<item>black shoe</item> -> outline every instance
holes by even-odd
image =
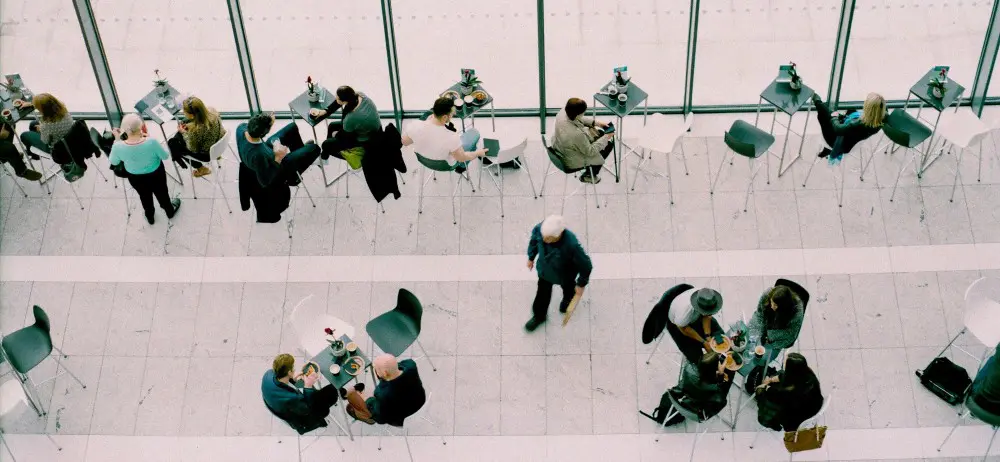
[[[360,393],[363,393],[365,389],[365,385],[363,382],[359,382],[354,385],[354,389]]]
[[[155,222],[154,215],[146,215],[146,219],[149,224],[150,225],[154,225]]]
[[[560,304],[559,311],[561,313],[565,314],[567,311],[568,305],[564,305]]]
[[[525,324],[525,328],[528,332],[532,332],[538,328],[542,324],[546,321],[544,318],[540,319],[533,317]]]
[[[819,158],[824,158],[828,157],[831,153],[832,152],[831,149],[828,148],[824,148],[818,155]]]
[[[170,219],[174,217],[178,211],[181,204],[181,200],[178,198],[171,200],[171,204],[173,208],[173,209],[169,214],[168,212],[167,218]]]
[[[17,176],[29,181],[37,181],[42,178],[42,174],[34,170],[29,169],[25,169],[25,170],[17,174]]]
[[[346,388],[342,387],[340,388],[339,389],[339,394],[341,398],[342,399],[346,400],[348,392]]]

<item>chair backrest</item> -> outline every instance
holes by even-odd
[[[50,323],[49,318],[42,308],[37,305],[33,305],[33,315],[35,319],[34,326],[40,329],[47,334],[51,333],[50,332]]]
[[[910,142],[910,134],[894,127],[888,121],[882,125],[882,131],[889,140],[896,144],[904,147],[908,147]]]
[[[730,131],[726,131],[724,137],[725,144],[731,149],[738,154],[745,157],[753,158],[757,157],[755,147],[752,143],[744,142],[732,135]]]
[[[493,162],[500,164],[509,162],[522,155],[526,148],[527,142],[527,138],[524,138],[520,143],[513,147],[508,149],[501,149],[497,155]]]
[[[414,323],[416,330],[415,334],[419,334],[421,327],[421,322],[423,309],[421,303],[413,293],[405,289],[400,288],[398,293],[397,300],[397,304],[394,310],[411,319]]]
[[[542,142],[545,149],[548,157],[554,166],[559,170],[564,173],[570,173],[561,159],[556,150],[549,145],[545,136],[543,134],[542,138]]]
[[[679,399],[674,396],[674,393],[668,391],[668,396],[672,405],[672,408],[680,414],[686,419],[696,422],[704,422],[704,416],[684,406],[682,402],[685,398],[683,396]]]
[[[86,159],[98,152],[99,148],[93,144],[90,133],[85,121],[81,120],[76,120],[72,125],[69,132],[52,148],[52,158],[54,162],[61,164],[66,164],[73,162],[82,165]]]
[[[980,342],[988,347],[996,346],[1000,341],[1000,278],[980,278],[972,283],[967,289],[965,295],[965,305],[964,322],[965,326]]]
[[[447,160],[440,160],[430,159],[425,157],[418,153],[415,154],[419,163],[421,163],[425,167],[431,170],[444,172],[451,171],[455,170],[455,166],[450,164]]]
[[[792,290],[792,292],[796,294],[803,303],[803,311],[805,311],[809,301],[810,295],[808,291],[799,284],[793,281],[785,279],[780,278],[775,281],[774,285],[776,286],[781,285],[787,287]]]
[[[983,408],[979,404],[974,398],[974,394],[970,393],[965,400],[965,404],[969,412],[978,419],[994,427],[1000,426],[1000,415],[994,414]]]
[[[221,159],[224,155],[226,150],[229,146],[229,144],[231,137],[231,131],[226,131],[220,140],[219,140],[210,147],[209,155],[210,153],[210,159]]]
[[[818,421],[826,412],[830,405],[833,400],[834,392],[831,391],[829,395],[826,396],[820,410],[813,416],[805,420],[798,426],[798,430],[801,430],[817,426]]]

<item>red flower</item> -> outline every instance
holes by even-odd
[[[307,77],[306,83],[309,84],[307,83],[312,83],[312,81],[311,76],[307,76]]]
[[[334,331],[330,328],[325,328],[324,331],[327,335],[333,335]]]

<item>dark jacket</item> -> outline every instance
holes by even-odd
[[[367,400],[366,403],[372,414],[373,419],[378,423],[401,427],[406,418],[416,413],[426,403],[426,395],[414,361],[409,359],[398,362],[401,375],[391,381],[383,380],[379,382],[374,391],[374,397]]]
[[[529,241],[527,252],[528,259],[533,261],[537,255],[536,267],[539,278],[553,284],[564,285],[575,284],[580,287],[586,286],[589,282],[589,278],[593,267],[590,259],[580,244],[575,234],[565,229],[559,241],[552,244],[544,243],[541,232],[541,223],[533,228]]]
[[[758,412],[758,420],[761,425],[777,431],[796,431],[802,422],[816,415],[822,407],[824,399],[818,381],[814,381],[790,387],[783,383],[783,373],[779,373],[779,383],[771,385],[757,394]]]
[[[729,390],[732,384],[732,373],[727,371],[727,380],[716,379],[702,380],[696,363],[685,361],[680,382],[674,390],[686,398],[682,404],[686,408],[697,412],[706,418],[710,418],[722,410],[726,405]]]
[[[326,426],[325,418],[329,413],[329,408],[324,406],[314,406],[311,399],[317,390],[310,388],[301,389],[301,393],[294,387],[283,383],[277,380],[273,370],[267,370],[262,379],[261,390],[264,403],[273,414],[286,422],[299,433],[303,434],[317,428]]]
[[[261,186],[255,172],[240,161],[238,185],[241,208],[244,212],[250,209],[251,200],[257,209],[257,222],[273,223],[280,220],[280,214],[289,207],[291,195],[289,186],[282,182],[275,182],[271,186],[265,187]]]
[[[73,124],[68,134],[53,145],[51,153],[54,162],[62,165],[74,163],[86,170],[86,164],[85,160],[99,154],[100,150],[92,141],[89,130],[85,122],[81,120],[77,120]]]
[[[380,202],[391,193],[396,200],[401,196],[396,179],[396,171],[406,173],[407,169],[402,156],[402,145],[400,133],[394,124],[389,123],[383,132],[374,136],[365,148],[365,155],[362,159],[362,168],[368,188],[376,201]]]
[[[850,152],[856,144],[878,133],[881,129],[866,126],[857,119],[851,119],[846,122],[842,122],[837,118],[832,118],[832,113],[825,102],[816,103],[816,108],[824,138],[831,148],[831,157],[838,157]]]
[[[971,398],[984,410],[991,413],[1000,415],[1000,362],[997,361],[995,353],[990,359],[986,361],[976,376],[972,386]]]

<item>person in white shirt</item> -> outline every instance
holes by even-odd
[[[408,129],[402,138],[403,146],[413,146],[414,151],[424,157],[435,160],[446,160],[451,164],[459,164],[456,170],[460,173],[464,171],[470,161],[486,155],[487,149],[475,149],[480,137],[479,133],[474,127],[459,135],[450,123],[455,110],[454,101],[448,97],[440,97],[434,103],[432,115],[425,120],[416,123]]]
[[[692,288],[679,295],[671,304],[668,311],[668,321],[677,327],[688,343],[699,344],[707,351],[712,351],[710,340],[715,332],[713,324],[713,316],[722,309],[722,298],[720,293],[710,288],[696,289]],[[684,352],[684,348],[678,347]]]

